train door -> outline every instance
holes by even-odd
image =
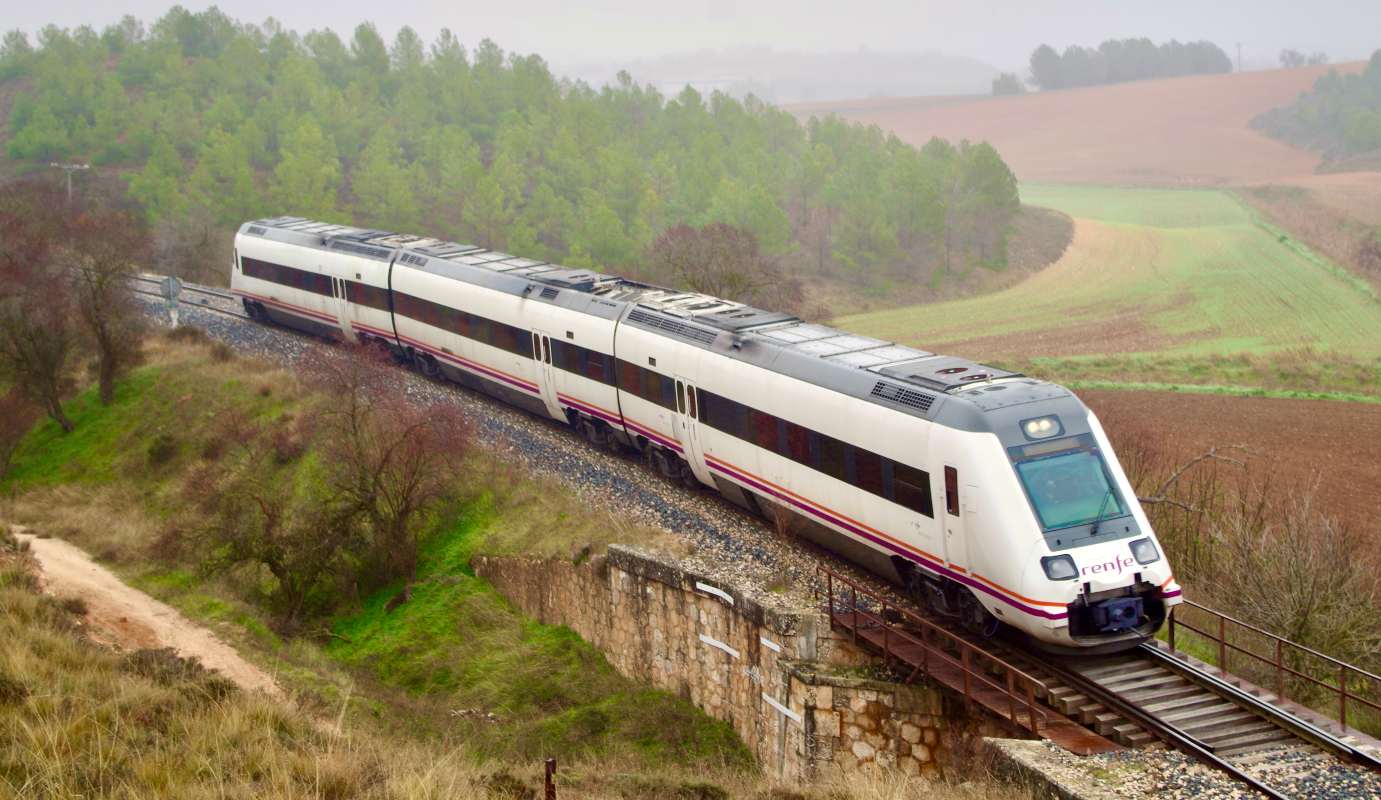
[[[350,317],[350,309],[346,291],[346,283],[344,279],[331,276],[331,281],[333,298],[332,302],[333,310],[338,318],[343,337],[346,341],[355,342],[355,337]]]
[[[555,372],[552,361],[551,344],[549,335],[539,331],[532,331],[534,362],[536,366],[535,372],[541,396],[550,414],[557,419],[564,419],[564,413],[560,405],[555,382]]]
[[[677,405],[678,414],[675,426],[676,436],[684,451],[684,456],[696,478],[706,485],[714,485],[705,464],[702,448],[699,439],[699,399],[697,390],[690,382],[678,377],[676,381]]]
[[[962,505],[960,477],[956,467],[945,465],[944,470],[944,502],[945,557],[950,567],[955,568],[962,573],[967,573],[969,565],[968,548],[964,511]]]

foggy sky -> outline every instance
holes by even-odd
[[[1039,43],[1092,45],[1111,37],[1146,36],[1158,41],[1210,39],[1234,56],[1239,41],[1249,67],[1271,65],[1281,47],[1326,51],[1334,62],[1364,58],[1381,45],[1381,3],[1376,0],[920,0],[759,0],[755,2],[638,0],[392,0],[383,4],[374,0],[221,0],[217,5],[232,18],[259,23],[271,15],[298,32],[331,26],[345,38],[359,21],[373,21],[387,37],[408,23],[428,41],[443,27],[449,27],[469,46],[488,36],[507,50],[540,54],[556,66],[618,62],[679,52],[744,45],[768,45],[779,50],[837,51],[864,48],[876,51],[937,51],[976,58],[1003,69],[1024,68],[1030,51]],[[87,23],[99,28],[129,12],[149,23],[168,9],[172,0],[56,0],[44,3],[0,0],[0,26],[35,32],[48,22],[68,27]],[[182,5],[200,11],[212,3],[193,0]]]

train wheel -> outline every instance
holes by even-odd
[[[698,489],[701,485],[699,479],[695,476],[690,466],[686,462],[682,461],[679,465],[679,476],[682,483],[687,489]]]
[[[973,633],[985,639],[990,638],[996,634],[1000,628],[1001,622],[989,612],[970,591],[963,591],[960,600],[960,614],[963,625]]]
[[[433,380],[439,380],[441,377],[441,371],[439,365],[434,358],[428,355],[424,355],[417,358],[418,367],[423,376]]]

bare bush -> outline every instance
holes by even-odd
[[[78,351],[78,336],[73,324],[73,300],[68,281],[55,262],[56,247],[63,230],[63,219],[53,211],[62,207],[58,195],[51,186],[36,181],[9,185],[0,194],[0,368],[21,394],[40,406],[66,432],[74,428],[61,403],[74,386],[69,363]]]
[[[307,362],[314,365],[308,380],[331,399],[318,416],[328,482],[350,512],[364,517],[371,532],[375,559],[386,579],[411,577],[416,569],[418,521],[456,490],[456,478],[470,445],[470,424],[457,405],[446,403],[417,404],[394,391],[394,373],[385,356],[370,348],[325,348]]]
[[[1318,485],[1299,490],[1279,513],[1266,514],[1258,507],[1232,507],[1217,517],[1218,537],[1223,544],[1223,563],[1209,592],[1215,603],[1278,635],[1352,663],[1373,666],[1381,661],[1381,589],[1378,585],[1376,558],[1365,537],[1333,520],[1317,506]]]
[[[20,444],[36,420],[38,413],[33,403],[16,391],[12,390],[0,396],[0,477],[4,477],[10,469],[14,455]]]
[[[648,250],[648,262],[657,272],[657,278],[671,281],[680,287],[726,299],[796,312],[803,303],[803,288],[799,278],[784,271],[776,260],[761,253],[756,237],[750,231],[723,223],[713,223],[699,228],[683,224],[674,226],[659,235]]]
[[[149,248],[148,236],[140,222],[133,216],[110,211],[87,210],[70,222],[70,243],[65,247],[64,262],[71,269],[74,304],[85,333],[95,352],[100,401],[107,405],[113,401],[115,377],[139,361],[144,329],[143,316],[135,300],[129,279],[147,259]]]

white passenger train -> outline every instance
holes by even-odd
[[[1064,387],[972,362],[869,339],[745,305],[439,240],[282,217],[246,223],[236,235],[231,285],[252,317],[327,335],[382,343],[429,375],[452,379],[526,409],[568,423],[592,441],[637,449],[666,476],[713,488],[737,503],[760,512],[773,503],[800,515],[802,534],[912,590],[937,610],[990,633],[1002,621],[1050,647],[1103,651],[1130,646],[1152,635],[1181,593],[1149,523],[1095,416]]]

